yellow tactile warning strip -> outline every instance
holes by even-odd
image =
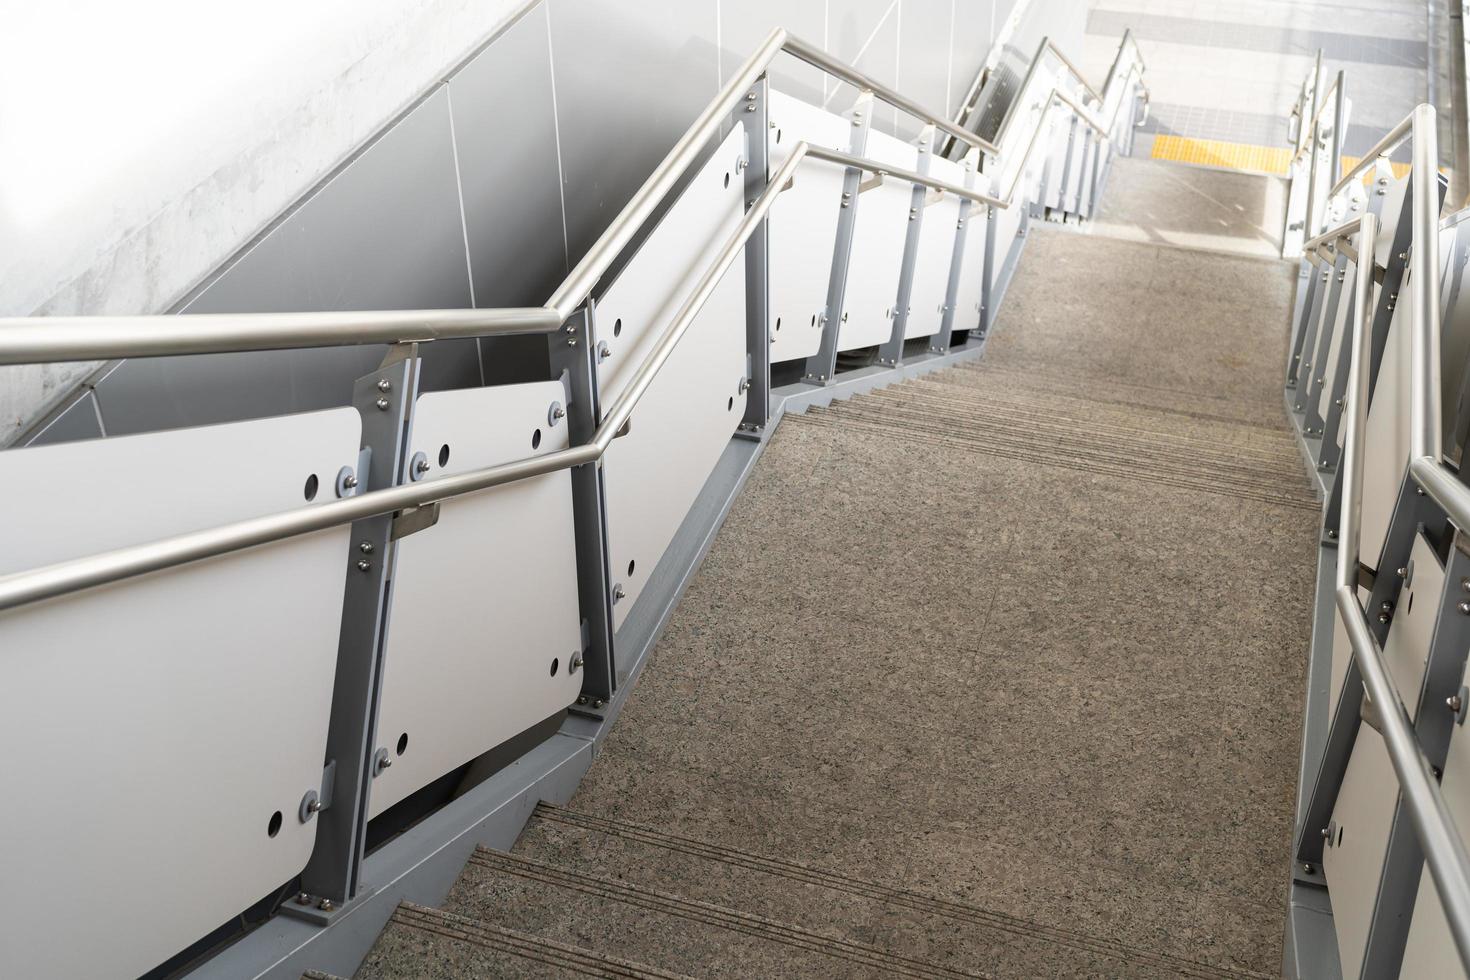
[[[1155,159],[1240,170],[1285,175],[1290,165],[1292,151],[1291,147],[1274,147],[1186,137],[1159,133],[1154,138],[1151,157]],[[1344,156],[1341,161],[1344,174],[1359,163],[1360,158]],[[1409,163],[1392,162],[1392,166],[1397,177],[1402,177],[1409,172]]]
[[[1234,169],[1270,173],[1285,174],[1291,159],[1291,147],[1271,147],[1214,140],[1199,139],[1159,133],[1154,138],[1151,157],[1156,159]]]

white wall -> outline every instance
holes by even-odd
[[[73,0],[51,3],[0,1],[0,314],[136,313],[165,311],[391,119],[525,8],[525,0],[257,0],[247,6],[208,0]],[[574,262],[693,117],[771,27],[781,23],[935,110],[951,114],[1018,0],[678,0],[660,15],[647,0],[550,0],[525,16],[539,18],[556,77],[556,161],[563,180],[562,262]],[[0,445],[7,443],[76,385],[93,364],[0,368]],[[708,84],[670,86],[646,70],[660,58]],[[548,162],[507,134],[508,167],[546,169]],[[834,98],[838,87],[815,77],[812,98]],[[613,79],[619,98],[604,98]]]

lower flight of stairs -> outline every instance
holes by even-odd
[[[1193,977],[1264,976],[1279,962],[1304,660],[1319,508],[1284,416],[1278,376],[1293,270],[1219,246],[1218,238],[1263,235],[1256,222],[1225,228],[1201,198],[1249,215],[1257,184],[1231,196],[1215,173],[1136,171],[1139,182],[1169,179],[1178,196],[1169,212],[1122,209],[1113,218],[1134,235],[1036,229],[982,359],[784,419],[570,809],[542,804],[510,853],[477,850],[440,910],[401,905],[356,975],[361,980],[481,977]],[[1216,238],[1170,239],[1201,227],[1221,229]]]
[[[842,874],[542,804],[511,853],[478,849],[442,909],[400,905],[357,975],[357,979],[590,976],[625,977],[893,976],[923,978],[1073,976],[1222,977],[1242,974],[978,908],[868,882]]]

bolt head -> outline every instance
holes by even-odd
[[[359,550],[364,554],[371,554],[374,550],[373,542],[364,540],[359,545]]]
[[[334,904],[330,899],[324,898],[319,902],[318,907],[321,911],[330,912],[334,910]]]
[[[309,894],[305,892],[301,892],[296,897],[297,903],[304,906],[310,906],[313,902],[313,897]]]
[[[378,381],[376,387],[381,392],[386,393],[392,390],[392,386],[391,381],[385,378]]]
[[[364,558],[356,561],[356,566],[360,572],[366,573],[370,571],[371,567],[371,563],[368,559]]]
[[[381,411],[387,411],[390,407],[390,401],[386,398],[378,398],[375,403],[377,408]]]

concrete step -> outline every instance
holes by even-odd
[[[866,976],[877,970],[898,975],[1020,977],[1054,976],[1213,977],[1236,975],[1205,964],[1133,948],[1111,940],[863,880],[850,875],[542,804],[515,846],[515,857],[585,880],[612,882],[631,893],[676,896],[681,907],[717,909],[740,920],[779,921],[776,931],[822,947],[822,959],[781,948],[779,940],[766,950],[778,955],[760,970],[741,960],[729,963],[733,970],[702,961],[730,940],[714,934],[699,937],[683,931],[689,959],[681,958],[676,967],[703,974]],[[631,931],[647,925],[646,913],[633,905],[625,912],[605,902],[602,915],[626,916]],[[647,947],[625,953],[658,962]],[[695,948],[705,940],[719,944],[702,953]],[[530,928],[523,920],[512,919],[518,928]]]
[[[1097,210],[1086,227],[1094,234],[1202,250],[1279,259],[1287,185],[1282,177],[1134,157],[1115,157]]]
[[[609,977],[630,980],[679,980],[680,975],[593,951],[432,908],[405,903],[396,910],[354,980],[461,980],[468,977],[494,977],[515,980],[543,980],[573,976]]]
[[[819,932],[751,911],[743,911],[644,885],[620,869],[607,873],[595,866],[557,864],[481,848],[472,857],[445,903],[454,913],[540,937],[546,941],[608,951],[620,957],[657,965],[660,969],[704,977],[802,977],[859,978],[887,976],[948,980],[986,975],[980,972],[951,968],[841,937],[836,931]]]
[[[1092,472],[1147,479],[1154,483],[1314,511],[1320,506],[1303,472],[1301,455],[1291,438],[1243,425],[1201,420],[1157,409],[1099,410],[1097,406],[1052,396],[1035,397],[1021,388],[985,384],[984,372],[955,369],[810,411],[800,419],[802,424],[832,425],[899,436],[907,440],[950,449],[1040,461]]]

